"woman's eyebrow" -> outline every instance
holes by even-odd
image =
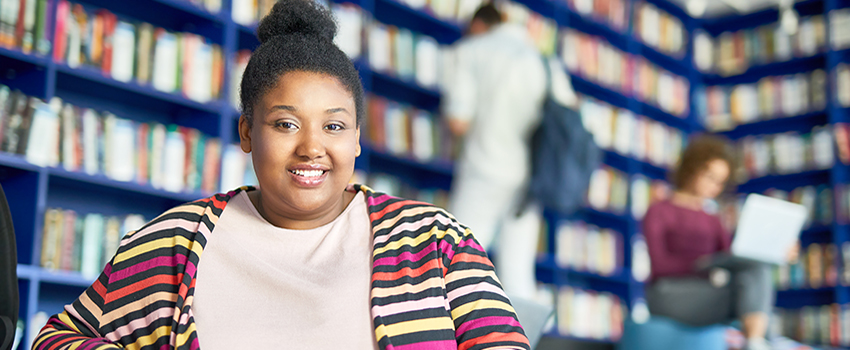
[[[331,108],[326,110],[326,114],[331,114],[343,112],[349,114],[351,113],[347,110],[348,109],[341,107],[337,107],[339,108]]]
[[[290,112],[296,112],[298,109],[296,107],[288,105],[276,105],[271,108],[272,111],[278,110],[282,110]]]

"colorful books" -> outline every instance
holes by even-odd
[[[634,12],[632,26],[633,33],[644,43],[664,53],[680,58],[684,56],[687,43],[687,34],[681,21],[668,13],[659,9],[654,5],[645,1],[640,1],[634,4]]]
[[[779,334],[804,343],[820,345],[827,347],[845,347],[850,346],[850,305],[830,304],[819,306],[807,306],[797,309],[787,309],[779,308],[775,310],[772,319],[772,327]]]
[[[621,271],[624,265],[624,243],[622,234],[613,230],[600,228],[579,222],[561,222],[558,227],[555,240],[555,262],[559,267],[577,271],[584,271],[605,276],[611,276]]]
[[[726,86],[709,86],[697,93],[698,105],[698,112],[708,130],[717,131],[731,130],[738,125],[751,123],[762,120],[796,116],[825,110],[827,106],[827,76],[823,70],[817,70],[810,72],[784,76],[770,76],[762,78],[757,83]]]
[[[834,146],[832,129],[828,126],[814,128],[810,133],[804,134],[793,132],[771,135],[748,136],[738,141],[736,147],[738,163],[736,169],[733,173],[740,184],[750,179],[773,174],[781,175],[797,173],[808,170],[829,169],[833,164]]]
[[[90,11],[82,5],[58,0],[54,38],[54,61],[66,63],[71,69],[86,66],[98,69],[105,75],[122,82],[133,82],[143,85],[151,84],[155,89],[170,93],[178,93],[192,100],[206,102],[220,98],[223,87],[224,62],[221,48],[198,35],[190,33],[173,33],[161,28],[155,28],[150,24],[118,20],[116,15],[105,9]]]
[[[616,342],[622,337],[624,318],[628,316],[627,306],[615,295],[608,293],[604,293],[563,286],[558,289],[556,304],[556,316],[557,332],[562,335],[579,338],[604,340]]]
[[[587,196],[587,202],[590,207],[596,210],[611,212],[617,214],[621,214],[625,213],[629,192],[628,188],[629,184],[627,174],[607,166],[603,166],[592,173],[588,189]]]
[[[830,44],[834,50],[841,50],[850,48],[850,8],[839,9],[830,11],[828,15],[830,29]]]
[[[47,15],[48,0],[0,0],[0,47],[13,48],[18,49],[27,54],[34,53],[41,55],[47,55],[50,50],[50,42],[47,37],[48,24]]]
[[[458,143],[449,131],[444,119],[438,117],[426,111],[417,109],[381,98],[370,94],[366,101],[367,115],[363,128],[364,139],[375,149],[388,152],[401,157],[410,157],[422,162],[440,160],[444,161],[454,159],[457,153]]]
[[[567,4],[571,10],[576,12],[585,17],[591,18],[594,21],[602,23],[619,32],[624,32],[628,24],[629,18],[628,2],[623,0],[567,0]]]

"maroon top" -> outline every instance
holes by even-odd
[[[694,210],[675,205],[668,200],[653,204],[648,210],[643,221],[643,232],[646,238],[651,262],[652,280],[662,277],[677,276],[690,276],[697,275],[694,268],[695,261],[702,256],[723,251],[728,251],[731,243],[731,236],[725,232],[720,220],[717,216],[711,215],[701,210]]]

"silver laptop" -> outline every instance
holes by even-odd
[[[739,219],[735,237],[731,247],[731,252],[733,256],[741,258],[776,264],[782,264],[786,263],[787,254],[798,241],[807,217],[807,209],[802,205],[757,194],[750,194],[746,199]]]

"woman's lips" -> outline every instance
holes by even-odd
[[[289,170],[288,172],[296,184],[303,187],[315,187],[321,185],[326,179],[328,175],[329,170],[311,169],[295,169],[293,170]]]

